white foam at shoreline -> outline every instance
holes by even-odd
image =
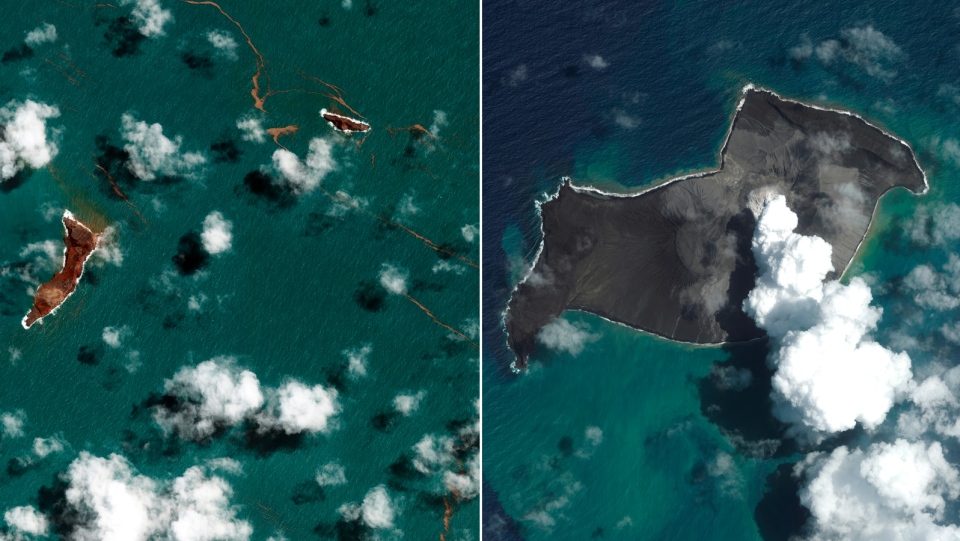
[[[747,93],[752,90],[769,93],[782,101],[798,104],[817,110],[837,113],[856,118],[890,138],[907,147],[916,166],[921,172],[924,183],[924,191],[916,193],[906,190],[917,197],[928,194],[930,187],[926,172],[917,161],[916,154],[912,146],[904,140],[874,125],[855,112],[816,105],[784,97],[769,89],[748,83],[741,90],[742,95],[733,114],[719,154],[719,166],[715,169],[709,169],[680,176],[635,192],[609,192],[590,186],[575,186],[570,177],[562,177],[555,193],[550,196],[546,191],[542,195],[547,198],[542,201],[535,201],[535,212],[540,221],[541,239],[532,263],[522,279],[514,286],[508,298],[512,299],[518,288],[529,279],[539,261],[545,242],[541,206],[557,198],[564,184],[569,183],[570,188],[579,193],[591,193],[614,198],[624,198],[637,197],[679,181],[711,175],[721,171],[724,163],[724,155],[737,119],[745,102]],[[702,347],[714,347],[728,345],[727,341],[707,344],[674,339],[654,332],[610,319],[595,313],[572,309],[563,310],[588,313],[609,322],[637,331],[644,332],[676,342]],[[842,279],[853,263],[867,237],[874,220],[880,201],[888,190],[878,197],[869,221],[861,239],[838,279]],[[506,336],[506,318],[509,307],[509,301],[501,316],[501,326]],[[509,365],[514,374],[522,371],[516,367],[517,358]],[[736,343],[748,343],[753,340],[748,340]],[[507,348],[511,349],[507,339]]]
[[[47,314],[38,318],[34,323],[42,323],[43,319],[56,313],[60,308],[73,294],[78,286],[83,274],[86,263],[89,259],[99,247],[100,241],[100,235],[94,233],[84,224],[77,219],[70,211],[65,209],[62,219],[66,233],[69,237],[69,228],[67,227],[66,220],[71,219],[76,223],[94,236],[95,240],[95,247],[81,263],[81,272],[77,277],[72,290],[66,295],[62,301]],[[28,330],[33,324],[27,325],[26,321],[33,309],[33,303],[30,309],[26,315],[21,319],[21,324],[23,328]],[[65,239],[64,244],[64,253],[61,271],[66,268],[68,248]]]

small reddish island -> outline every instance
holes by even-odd
[[[338,131],[345,133],[362,133],[370,130],[371,126],[365,122],[328,111],[325,109],[321,109],[320,114],[332,127]]]
[[[22,324],[25,329],[29,329],[35,322],[39,321],[56,310],[74,291],[82,275],[85,263],[98,246],[100,235],[91,231],[88,227],[79,221],[68,209],[63,215],[65,251],[63,269],[54,275],[52,279],[40,286],[37,290],[32,308],[22,320]]]

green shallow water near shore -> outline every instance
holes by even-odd
[[[281,534],[292,540],[331,537],[342,504],[361,501],[371,488],[385,484],[397,512],[393,527],[369,535],[429,540],[444,532],[442,495],[449,495],[439,476],[403,478],[390,470],[427,434],[445,435],[476,418],[478,353],[403,297],[367,287],[383,301],[379,308],[357,302],[366,284],[375,284],[384,262],[409,271],[409,294],[446,324],[476,339],[479,271],[455,258],[445,259],[419,239],[375,217],[390,219],[471,261],[479,260],[478,240],[461,232],[479,221],[478,5],[464,2],[356,2],[348,9],[339,2],[221,2],[264,56],[272,88],[306,90],[272,95],[264,104],[269,114],[256,112],[249,92],[256,59],[237,28],[212,7],[160,0],[173,16],[163,36],[141,40],[135,54],[117,58],[104,35],[115,18],[130,14],[132,6],[94,8],[94,2],[62,3],[51,1],[17,3],[0,22],[1,49],[18,47],[25,33],[45,22],[56,25],[58,40],[37,46],[33,57],[1,65],[0,101],[31,99],[59,107],[61,115],[48,123],[60,130],[53,170],[37,169],[21,186],[0,195],[0,263],[5,267],[0,302],[0,412],[24,412],[23,436],[0,439],[2,465],[30,454],[34,438],[57,436],[66,447],[22,472],[0,472],[0,508],[38,504],[38,494],[84,450],[98,456],[121,453],[142,473],[159,480],[176,478],[189,467],[222,456],[240,461],[242,474],[221,474],[232,486],[239,517],[252,523],[254,540]],[[164,392],[164,383],[177,369],[223,355],[233,356],[268,388],[293,378],[311,385],[337,383],[342,410],[331,433],[305,436],[297,445],[267,451],[251,449],[238,428],[204,445],[162,438],[154,420],[135,407]],[[90,263],[75,295],[53,316],[26,332],[19,321],[30,305],[29,284],[14,275],[39,256],[23,253],[30,244],[53,240],[62,247],[59,213],[65,207],[116,227],[123,263]],[[209,160],[195,179],[123,186],[148,226],[94,172],[98,135],[121,147],[121,115],[130,112],[147,123],[160,123],[167,138],[182,134],[182,151],[203,151]],[[305,194],[284,208],[250,193],[242,184],[245,174],[270,164],[276,144],[243,141],[235,123],[247,114],[262,119],[263,128],[297,125],[300,131],[279,141],[303,160],[313,137],[331,138],[336,169],[323,179],[323,189],[365,199],[369,213],[336,214],[336,205],[319,190]],[[181,236],[200,229],[213,210],[233,223],[232,248],[192,276],[178,276],[173,263]],[[359,137],[340,138],[319,118],[319,108],[344,107],[325,96],[331,89],[301,76],[298,70],[341,88],[346,102],[369,120],[374,129],[359,148]],[[478,539],[479,505],[473,500],[456,503],[447,539]],[[371,345],[367,377],[338,383],[345,350]],[[425,391],[419,410],[377,428],[373,419],[392,410],[395,395]],[[331,461],[345,467],[347,484],[318,491],[317,469]],[[204,37],[209,30],[227,31],[238,44],[235,60],[215,53]],[[217,164],[211,144],[230,140],[240,156]],[[128,327],[118,349],[103,342],[105,327]],[[416,124],[435,130],[436,139],[386,129]],[[46,280],[52,271],[40,264],[29,269],[34,279]],[[86,364],[77,360],[81,351],[94,352]]]

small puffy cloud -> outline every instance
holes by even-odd
[[[122,117],[122,136],[126,143],[123,148],[129,155],[128,169],[138,178],[145,181],[155,180],[159,175],[188,178],[195,177],[200,166],[206,163],[206,156],[197,152],[181,152],[182,136],[177,136],[172,140],[163,135],[163,128],[159,123],[149,124],[143,121],[137,121],[133,115],[126,113]]]
[[[165,35],[164,27],[168,24],[173,21],[172,13],[168,10],[162,8],[159,0],[121,0],[120,4],[124,6],[134,4],[134,8],[131,14],[133,21],[137,24],[139,32],[143,35],[149,38],[159,37]]]
[[[266,141],[267,134],[260,119],[251,115],[242,117],[238,119],[236,124],[241,133],[241,137],[244,141],[248,141],[260,143]]]
[[[26,413],[20,409],[12,412],[3,412],[0,416],[0,426],[3,436],[9,438],[15,438],[24,436],[23,427],[26,421]]]
[[[717,480],[718,487],[723,494],[733,497],[740,497],[744,481],[739,469],[734,458],[731,454],[723,452],[717,452],[716,456],[707,464],[707,474]]]
[[[310,192],[318,187],[324,177],[338,167],[333,157],[333,142],[320,138],[315,138],[311,140],[306,158],[302,161],[291,151],[284,149],[279,149],[275,151],[272,158],[274,170],[279,177],[290,185],[294,191],[301,194]]]
[[[479,224],[466,224],[461,229],[461,233],[465,241],[469,243],[474,243],[479,237],[480,233],[479,228]]]
[[[115,327],[108,327],[103,328],[102,338],[105,344],[114,349],[120,348],[124,340],[132,335],[132,331],[129,326]]]
[[[207,32],[206,37],[209,42],[217,51],[219,55],[230,60],[237,60],[238,56],[237,51],[238,47],[238,43],[229,32],[222,30],[211,30]]]
[[[860,66],[870,75],[882,78],[891,78],[897,73],[886,68],[885,64],[902,60],[905,56],[900,47],[884,34],[870,26],[860,28],[853,28],[841,30],[841,35],[844,40],[844,46],[841,53],[846,60]]]
[[[178,408],[171,410],[161,407],[154,408],[154,420],[168,433],[174,432],[187,439],[202,440],[210,437],[220,428],[236,425],[263,406],[265,400],[259,381],[253,372],[238,368],[234,359],[229,357],[218,357],[199,364],[195,367],[182,367],[172,378],[165,381],[165,389],[167,394],[176,398],[180,403]]]
[[[367,376],[368,368],[369,356],[372,351],[372,345],[366,343],[363,347],[344,350],[342,353],[347,359],[347,370],[349,375],[352,379],[356,379]]]
[[[378,277],[380,283],[385,289],[391,293],[401,295],[406,295],[408,289],[409,273],[406,269],[401,268],[388,263],[383,263]]]
[[[32,506],[21,506],[6,510],[4,514],[4,519],[11,531],[17,534],[24,534],[41,537],[45,537],[49,534],[50,528],[48,519],[35,508]],[[6,539],[1,536],[0,539]]]
[[[122,266],[123,260],[123,253],[120,246],[118,229],[113,226],[107,226],[101,234],[97,250],[89,258],[88,263],[101,267],[108,264],[116,266]]]
[[[619,126],[627,130],[632,130],[636,128],[640,125],[641,121],[639,118],[631,115],[623,109],[614,109],[614,122]]]
[[[597,426],[589,426],[585,429],[584,436],[585,443],[575,454],[581,458],[590,458],[603,441],[604,437],[602,429]]]
[[[36,47],[45,43],[51,43],[57,40],[57,31],[54,25],[47,23],[43,23],[42,25],[28,32],[24,40],[25,44],[31,47]]]
[[[960,477],[955,467],[946,462],[940,443],[912,443],[900,438],[893,443],[877,443],[862,451],[839,447],[828,455],[816,454],[810,456],[798,466],[808,480],[799,492],[800,502],[812,512],[808,525],[812,530],[812,539],[843,539],[852,541],[890,539],[957,539],[960,535],[960,527],[942,522],[947,501],[955,501],[960,493]]]
[[[826,65],[830,65],[839,60],[843,60],[859,67],[872,76],[888,81],[897,75],[894,66],[905,59],[906,55],[898,45],[880,31],[868,26],[843,29],[839,39],[826,39],[814,46],[807,35],[802,36],[800,44],[790,49],[788,53],[793,60],[805,61],[815,55],[820,62]]]
[[[479,495],[480,485],[480,466],[479,455],[473,455],[468,459],[464,470],[456,472],[450,471],[445,472],[443,480],[445,488],[459,499],[466,500],[475,498]]]
[[[449,124],[448,116],[446,112],[441,110],[434,110],[433,115],[432,122],[428,130],[434,137],[439,137],[440,130]]]
[[[715,365],[711,368],[710,378],[718,389],[726,391],[742,391],[751,385],[753,380],[752,372],[748,369],[731,366]]]
[[[588,343],[598,340],[601,336],[591,333],[587,325],[583,323],[571,323],[563,318],[559,318],[541,328],[537,336],[537,341],[552,350],[558,352],[565,352],[573,356],[579,355]]]
[[[422,390],[416,393],[401,393],[396,396],[393,401],[395,410],[399,413],[405,416],[409,416],[419,408],[420,404],[426,395],[426,391]]]
[[[52,274],[60,270],[63,264],[63,242],[48,240],[39,242],[30,243],[22,248],[19,256],[24,259],[28,258],[32,260],[29,274],[33,275],[37,272],[48,273]]]
[[[0,137],[0,182],[12,178],[18,173],[27,168],[38,169],[47,165],[58,154],[58,148],[55,142],[48,137],[47,120],[61,116],[57,107],[28,100],[21,102],[13,100],[0,110],[0,122],[3,126],[3,131]],[[53,131],[50,135],[54,136],[59,132]]]
[[[206,464],[210,471],[221,471],[235,475],[239,475],[243,473],[243,465],[236,459],[225,457],[207,459]]]
[[[744,309],[774,341],[768,362],[776,370],[772,381],[775,416],[793,426],[793,435],[816,440],[824,434],[851,429],[859,422],[872,429],[881,423],[899,395],[905,393],[911,382],[911,360],[905,353],[896,353],[876,343],[869,336],[881,318],[882,309],[871,306],[872,294],[865,281],[857,276],[846,286],[837,281],[821,282],[832,269],[830,245],[819,238],[796,234],[797,216],[788,208],[784,196],[778,196],[766,203],[759,217],[753,241],[753,250],[759,269],[756,285],[744,303]]]
[[[601,56],[597,54],[584,56],[585,60],[590,67],[596,70],[601,71],[605,69],[609,66],[608,62]]]
[[[902,412],[898,418],[897,427],[897,434],[911,438],[918,438],[925,434],[934,434],[941,437],[960,438],[960,402],[957,398],[960,393],[960,367],[954,367],[940,373],[931,375],[912,388],[909,393],[910,400],[916,407]]]
[[[280,430],[288,434],[327,432],[334,427],[335,416],[341,411],[337,390],[317,385],[311,387],[294,380],[285,383],[278,389],[270,391],[266,409],[256,417],[261,429]]]
[[[811,58],[814,51],[813,45],[808,35],[803,34],[799,44],[789,49],[788,54],[792,60],[803,62]]]
[[[449,261],[451,260],[439,259],[431,269],[433,273],[448,272],[458,275],[462,275],[467,269],[464,265]]]
[[[525,64],[521,64],[510,72],[507,77],[507,83],[509,86],[516,87],[523,83],[529,79],[529,67]]]
[[[246,521],[237,518],[238,508],[230,502],[233,492],[231,486],[223,478],[213,475],[202,466],[188,468],[181,476],[171,480],[156,480],[138,473],[125,457],[114,454],[105,459],[82,451],[79,457],[71,463],[64,478],[69,483],[66,492],[66,504],[79,520],[71,538],[81,540],[122,541],[156,539],[175,539],[185,541],[248,541],[252,533],[252,526]]]
[[[52,454],[58,453],[64,451],[64,441],[59,437],[55,436],[50,438],[35,438],[32,447],[34,453],[38,458],[42,459]]]
[[[233,224],[228,220],[218,211],[213,211],[204,219],[201,237],[204,248],[207,252],[214,255],[218,255],[230,250],[232,245],[232,230]]]
[[[344,467],[337,463],[331,462],[326,464],[317,471],[316,480],[319,485],[324,487],[331,486],[336,486],[343,485],[347,483]]]
[[[907,224],[906,233],[909,239],[922,246],[945,246],[960,239],[960,206],[954,203],[936,205],[924,205],[917,208],[913,217]]]
[[[415,455],[412,462],[415,469],[424,474],[428,475],[433,473],[440,469],[447,467],[456,462],[455,451],[455,443],[454,439],[448,436],[440,436],[429,434],[423,437],[414,447],[414,451]]]
[[[348,521],[360,521],[368,527],[375,529],[392,529],[397,512],[389,493],[384,485],[380,485],[369,490],[365,496],[362,504],[351,503],[342,505],[339,510],[344,519]]]
[[[939,272],[928,264],[923,264],[916,267],[904,278],[903,285],[905,290],[913,295],[914,300],[920,307],[940,311],[951,310],[960,306],[960,257],[951,254],[948,261],[943,267],[943,272]]]
[[[412,190],[403,196],[397,206],[394,217],[395,221],[402,221],[408,218],[419,214],[421,210],[415,201],[416,192]]]

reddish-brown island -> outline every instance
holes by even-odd
[[[62,219],[65,229],[64,241],[65,245],[65,251],[63,269],[54,275],[52,279],[42,285],[37,289],[32,307],[22,321],[23,328],[28,329],[36,322],[55,311],[74,291],[82,275],[85,263],[89,257],[96,249],[100,239],[100,235],[93,232],[76,218],[70,211],[66,209]]]
[[[331,112],[325,109],[321,109],[320,114],[332,127],[338,131],[345,133],[360,133],[368,131],[372,128],[370,125],[362,121]]]

